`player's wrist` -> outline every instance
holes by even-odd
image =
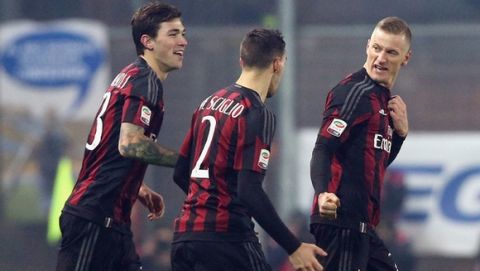
[[[143,185],[142,185],[139,190],[138,195],[138,197],[143,198],[147,195],[148,192],[148,188]]]
[[[295,240],[292,239],[289,244],[285,247],[284,248],[289,256],[293,255],[294,253],[298,251],[298,250],[301,246],[303,243],[299,241],[299,240],[295,238]]]

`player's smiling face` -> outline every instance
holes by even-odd
[[[403,34],[396,34],[388,33],[378,28],[376,28],[373,32],[370,39],[368,41],[366,50],[367,58],[366,62],[364,66],[369,76],[380,84],[390,89],[392,88],[401,66],[406,65],[411,55],[410,44]]]
[[[166,22],[162,22],[154,40],[153,52],[155,56],[155,60],[162,71],[166,73],[173,70],[182,68],[184,54],[187,43],[185,35],[186,30],[180,18],[176,18]]]

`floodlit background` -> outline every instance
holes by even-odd
[[[399,16],[408,21],[413,31],[413,58],[402,70],[393,91],[407,102],[411,133],[385,180],[382,221],[378,229],[403,271],[407,270],[480,270],[480,68],[480,0],[393,1],[243,0],[180,0],[170,2],[182,10],[187,32],[188,44],[183,68],[170,74],[164,85],[166,108],[164,124],[158,138],[162,144],[178,149],[187,130],[193,110],[211,92],[234,82],[239,74],[238,57],[239,43],[246,32],[257,26],[281,28],[287,41],[288,65],[281,91],[267,103],[277,115],[278,127],[265,187],[281,215],[297,235],[304,240],[313,240],[308,231],[308,217],[313,190],[310,184],[308,166],[327,91],[346,75],[359,69],[364,63],[366,42],[375,23],[385,16]],[[70,191],[80,167],[86,136],[105,90],[117,72],[136,58],[129,22],[132,14],[145,1],[67,0],[0,0],[0,177],[0,271],[33,271],[54,270],[57,250],[56,211]],[[185,196],[172,180],[172,170],[150,166],[144,181],[163,194],[167,205],[166,215],[161,221],[147,222],[143,208],[135,208],[132,216],[136,242],[146,270],[169,270],[169,247],[172,223]],[[289,270],[284,252],[263,233],[263,246],[274,270]]]

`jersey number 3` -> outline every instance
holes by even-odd
[[[212,116],[206,116],[202,118],[202,123],[206,121],[210,122],[207,139],[198,159],[196,162],[194,167],[191,173],[191,177],[194,178],[209,178],[209,172],[208,168],[206,169],[200,169],[200,167],[204,160],[207,154],[211,144],[216,125],[216,121],[214,117]]]
[[[97,116],[96,121],[96,129],[94,137],[92,143],[86,143],[86,149],[90,150],[94,150],[99,144],[101,139],[103,128],[103,122],[102,118],[105,113],[108,106],[111,95],[111,92],[106,92],[103,97],[103,99],[101,109]]]

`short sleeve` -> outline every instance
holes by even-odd
[[[240,119],[238,123],[238,128],[237,147],[235,155],[234,168],[236,170],[250,170],[264,174],[267,169],[271,155],[271,142],[273,138],[275,130],[275,116],[263,106],[258,108],[253,108],[246,113],[245,117]]]
[[[125,88],[122,92],[124,93],[125,101],[122,112],[122,122],[128,122],[142,127],[146,129],[151,126],[152,115],[156,112],[155,108],[158,102],[161,97],[162,87],[161,83],[153,72],[149,71],[141,71],[136,75],[131,77]]]

